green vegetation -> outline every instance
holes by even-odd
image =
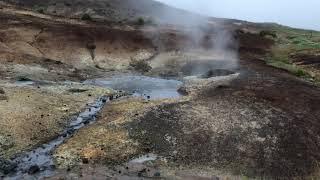
[[[295,62],[299,61],[303,61],[303,59],[295,59],[295,55],[306,55],[310,56],[318,54],[320,51],[320,32],[305,30],[295,29],[283,26],[277,26],[260,32],[260,36],[270,36],[275,37],[275,44],[266,60],[269,65],[282,69],[286,70],[291,73],[297,76],[308,80],[315,81],[320,81],[320,74],[314,71],[311,64],[311,66],[295,64]],[[273,35],[269,33],[275,33]]]
[[[90,15],[86,13],[82,15],[81,20],[88,21],[92,21],[92,19]]]
[[[299,77],[306,78],[311,78],[311,75],[310,77],[309,73],[295,65],[294,64],[286,63],[282,61],[278,61],[273,59],[269,59],[268,61],[267,59],[267,64],[274,67],[285,70]]]
[[[143,60],[138,60],[132,59],[130,63],[130,66],[134,68],[136,71],[144,73],[145,72],[149,72],[152,68],[148,63],[147,61]]]
[[[36,11],[42,14],[44,14],[44,9],[39,9]]]
[[[151,18],[147,18],[139,17],[134,23],[134,24],[139,26],[150,25],[156,25],[154,20]]]
[[[273,38],[277,38],[277,35],[275,31],[264,30],[259,33],[261,37],[271,36]]]
[[[135,24],[141,26],[145,25],[145,22],[144,18],[140,17],[141,18],[138,18]]]
[[[46,7],[36,5],[36,6],[33,7],[33,10],[39,13],[44,14]]]

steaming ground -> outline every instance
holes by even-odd
[[[68,2],[34,1],[13,1],[21,4],[17,7],[0,2],[0,61],[0,130],[0,179],[14,170],[14,164],[8,163],[15,157],[36,148],[60,135],[75,115],[82,111],[86,104],[104,95],[115,95],[97,115],[97,122],[85,125],[78,132],[72,132],[66,141],[51,152],[55,165],[54,176],[47,179],[104,179],[108,178],[129,179],[151,178],[172,179],[213,179],[222,178],[235,179],[254,178],[277,179],[318,179],[319,146],[320,88],[306,79],[297,77],[298,73],[271,67],[263,60],[277,54],[287,44],[296,44],[301,51],[291,57],[317,72],[318,54],[306,56],[302,46],[308,46],[308,53],[317,52],[316,36],[306,40],[297,37],[300,31],[288,35],[287,29],[277,29],[278,37],[260,35],[262,30],[269,30],[268,26],[233,20],[205,19],[196,15],[185,16],[187,12],[175,10],[152,2],[108,1],[91,2],[85,6],[76,0]],[[157,24],[138,25],[136,21],[139,16],[154,17]],[[26,179],[39,175],[40,168],[35,167],[24,174]],[[81,20],[84,11],[92,16],[92,21]],[[122,19],[128,16],[128,22]],[[297,64],[296,68],[305,66]],[[19,8],[25,2],[24,8]]]

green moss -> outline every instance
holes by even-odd
[[[92,19],[90,15],[86,13],[82,15],[81,20],[88,21],[92,21]]]

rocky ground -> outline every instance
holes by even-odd
[[[82,168],[86,169],[90,166],[94,172],[100,172],[106,176],[115,178],[136,177],[155,177],[150,171],[160,173],[162,178],[206,178],[211,179],[215,177],[237,179],[242,179],[247,177],[282,178],[298,178],[316,177],[318,156],[315,152],[318,148],[318,118],[320,111],[315,105],[320,102],[319,88],[302,81],[283,71],[274,69],[257,60],[251,60],[251,63],[245,62],[241,65],[242,73],[239,77],[225,77],[229,83],[223,80],[215,81],[216,86],[207,86],[181,99],[156,104],[144,101],[145,105],[138,105],[140,100],[123,100],[112,103],[104,109],[97,124],[77,134],[76,138],[69,141],[58,149],[57,154],[58,159],[64,165],[70,165],[70,160],[81,166],[71,174],[75,177],[88,177],[87,173]],[[129,159],[148,153],[157,154],[160,158],[155,161],[143,164],[142,169],[136,169],[137,165],[127,169]],[[110,133],[117,138],[107,145],[103,145],[109,138]],[[74,148],[78,158],[68,155],[68,152]],[[101,170],[101,166],[96,167],[98,163],[106,164],[108,168]],[[105,134],[96,135],[103,132],[102,127],[109,129]],[[84,142],[79,139],[85,137],[82,133],[87,137]],[[233,174],[240,174],[239,178]]]
[[[99,113],[97,121],[84,127],[70,136],[63,144],[55,148],[53,154],[56,169],[55,174],[47,179],[147,179],[151,178],[164,179],[247,179],[251,178],[280,179],[318,179],[319,145],[320,90],[318,86],[319,35],[314,31],[311,36],[306,36],[307,31],[290,29],[282,26],[257,24],[239,21],[223,21],[211,18],[208,26],[199,32],[204,36],[199,43],[187,34],[193,31],[188,25],[184,30],[181,26],[163,25],[141,25],[129,23],[110,22],[91,4],[94,10],[87,11],[95,20],[81,20],[81,14],[77,13],[82,4],[74,0],[70,4],[53,4],[49,1],[44,1],[36,10],[32,0],[22,8],[20,1],[9,1],[20,4],[16,6],[0,1],[0,126],[0,176],[12,171],[14,167],[8,162],[17,156],[42,145],[60,135],[73,118],[91,102],[102,96],[120,93],[107,88],[94,85],[87,85],[83,80],[132,74],[180,80],[184,84],[179,90],[183,96],[169,99],[154,99],[134,97],[122,92],[126,97],[111,99]],[[230,38],[234,43],[228,44],[223,52],[213,48],[217,37],[222,34],[211,29],[217,26],[230,31]],[[35,178],[34,174],[30,173],[24,178]],[[127,16],[126,12],[116,17]],[[133,15],[131,21],[138,17]],[[111,5],[116,2],[108,1]]]

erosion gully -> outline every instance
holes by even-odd
[[[76,118],[72,120],[67,128],[55,139],[29,152],[24,153],[11,162],[16,165],[15,171],[3,179],[15,180],[22,179],[26,176],[31,175],[37,179],[51,176],[55,174],[55,167],[53,159],[53,152],[56,148],[74,135],[78,130],[95,122],[97,118],[97,115],[100,111],[108,102],[120,97],[118,95],[115,97],[111,96],[107,97],[101,97],[93,103],[88,105],[84,111],[79,114]],[[117,77],[88,80],[83,83],[87,84],[111,88],[115,90],[126,92],[129,96],[140,97],[147,99],[157,99],[176,98],[181,95],[176,91],[182,84],[182,82],[174,80],[169,80],[157,78],[153,78],[144,76],[117,76]],[[131,160],[139,162],[147,160],[151,157],[154,159],[155,155],[149,156],[148,154],[145,158],[144,156]],[[31,85],[29,82],[25,85]]]

